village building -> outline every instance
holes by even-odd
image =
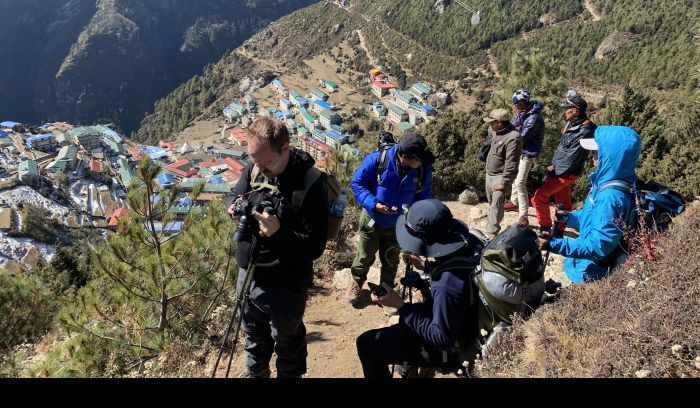
[[[82,147],[85,151],[89,152],[101,146],[101,134],[96,128],[91,126],[85,127],[75,127],[67,131],[67,134],[73,139],[73,143],[77,145]]]
[[[58,143],[54,134],[52,133],[43,133],[45,134],[33,135],[30,136],[26,139],[25,144],[26,148],[30,150],[36,150],[48,153],[54,153],[58,147]]]
[[[30,184],[36,181],[40,176],[38,168],[37,162],[33,160],[24,160],[19,163],[18,172],[19,180],[24,183]]]
[[[342,121],[341,116],[336,113],[330,110],[326,109],[321,111],[319,117],[319,121],[321,125],[326,129],[331,129],[331,125],[339,125]]]
[[[312,101],[321,100],[326,101],[329,99],[329,95],[317,88],[313,88],[310,92],[310,98]]]
[[[406,111],[392,103],[388,103],[388,119],[393,122],[399,124],[397,123],[403,122],[408,120],[408,115]]]
[[[431,93],[430,89],[426,84],[422,83],[416,83],[411,87],[410,91],[417,99],[424,102]]]

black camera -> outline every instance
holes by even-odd
[[[251,202],[246,200],[247,201],[239,201],[234,205],[233,214],[239,218],[237,227],[233,235],[233,240],[238,242],[251,240],[253,236],[258,234],[259,228],[259,222],[252,216],[252,212],[256,211],[260,213],[265,212],[269,214],[274,214],[274,210],[273,203],[268,200],[263,201],[257,206]]]
[[[429,292],[430,284],[429,280],[424,278],[421,274],[413,270],[407,270],[404,277],[400,278],[400,283],[404,286],[409,288],[413,288],[417,289],[421,291],[428,290]]]

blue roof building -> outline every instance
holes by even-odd
[[[4,131],[0,130],[0,137],[8,137],[9,133]]]
[[[161,187],[168,188],[172,187],[175,183],[175,179],[173,175],[166,173],[162,173],[157,176],[157,181]]]
[[[6,128],[10,129],[17,125],[20,125],[20,123],[12,121],[5,121],[0,123],[0,128]]]

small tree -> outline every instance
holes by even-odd
[[[132,212],[119,223],[117,234],[110,236],[106,244],[98,247],[93,256],[95,278],[78,293],[78,306],[63,313],[62,320],[69,331],[76,329],[94,338],[115,343],[128,355],[135,355],[137,363],[154,356],[177,337],[191,340],[204,330],[212,309],[221,302],[221,295],[231,288],[231,276],[235,263],[233,256],[235,247],[230,238],[234,226],[220,202],[210,205],[203,214],[196,216],[191,213],[186,216],[179,229],[173,217],[168,211],[174,205],[181,190],[177,185],[169,189],[159,189],[156,178],[162,168],[147,159],[139,162],[134,183],[128,194]],[[204,186],[201,182],[191,194],[195,199]]]

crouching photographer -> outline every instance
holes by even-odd
[[[404,303],[402,297],[388,285],[383,284],[383,291],[374,290],[371,296],[372,301],[381,305],[398,309],[400,319],[398,324],[385,328],[369,330],[358,337],[356,343],[365,378],[391,378],[389,364],[404,364],[414,367],[434,367],[448,370],[461,368],[464,360],[464,351],[473,345],[478,335],[476,294],[471,279],[471,274],[478,262],[479,243],[469,232],[467,225],[453,218],[449,209],[439,200],[429,199],[416,202],[405,215],[400,216],[396,225],[397,242],[405,252],[404,259],[430,275],[430,296],[421,303]]]
[[[303,151],[290,147],[288,131],[283,124],[268,118],[261,118],[249,127],[247,151],[252,161],[244,170],[229,199],[228,211],[239,223],[233,238],[236,242],[236,259],[240,269],[237,288],[237,297],[241,297],[245,286],[247,270],[254,270],[248,294],[242,306],[243,328],[245,335],[246,370],[242,377],[270,377],[269,363],[274,350],[276,354],[277,377],[299,377],[306,372],[307,342],[303,316],[307,299],[307,291],[313,280],[313,261],[321,256],[326,245],[328,224],[327,194],[323,181],[319,179],[306,187],[307,173],[313,171],[314,159]],[[293,192],[306,191],[299,208],[293,205]]]

